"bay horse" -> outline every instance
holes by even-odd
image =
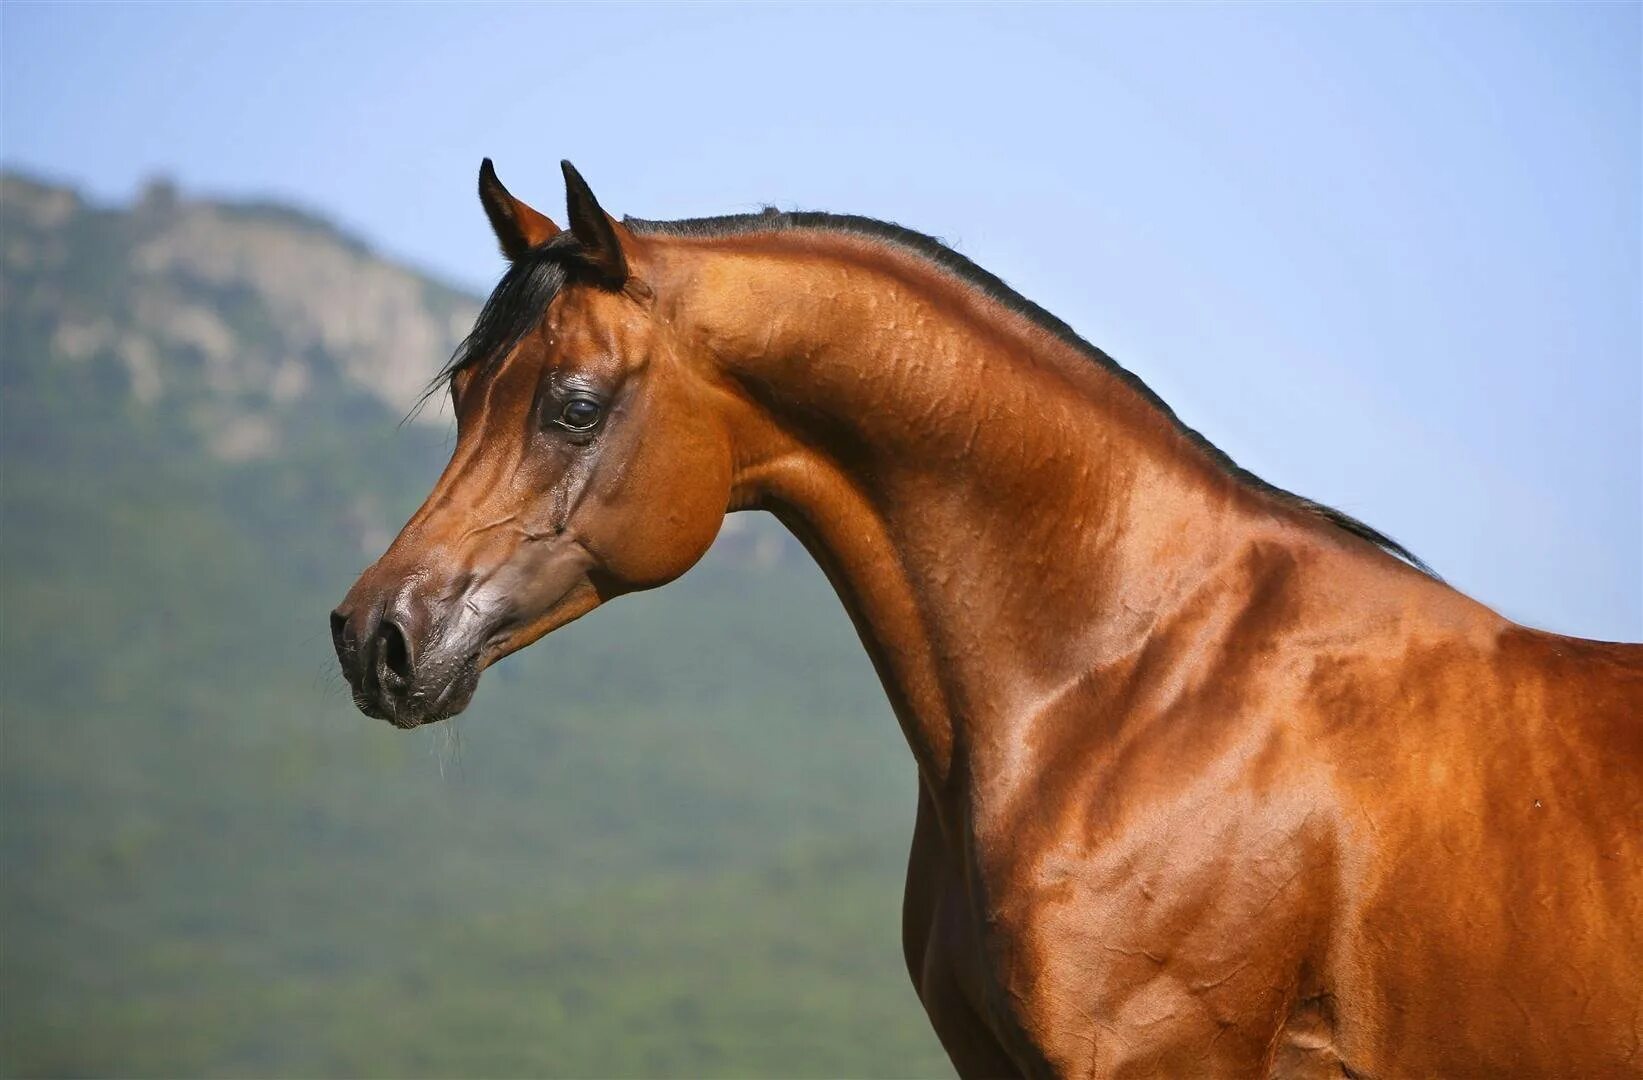
[[[336,649],[360,709],[408,729],[464,709],[484,668],[616,596],[676,579],[708,550],[728,510],[768,509],[796,534],[831,579],[871,656],[918,766],[919,787],[903,914],[904,958],[935,1033],[963,1076],[1643,1076],[1643,647],[1561,637],[1518,626],[1441,582],[1391,539],[1343,514],[1260,482],[1186,427],[1144,385],[1062,323],[939,242],[882,221],[819,213],[765,213],[669,222],[610,218],[568,162],[566,229],[508,192],[486,160],[479,195],[509,266],[442,378],[458,419],[453,456],[424,504],[331,616]]]

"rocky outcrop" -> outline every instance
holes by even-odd
[[[294,437],[303,416],[339,396],[362,395],[401,415],[411,411],[426,384],[467,330],[477,309],[476,299],[387,260],[319,218],[282,207],[181,198],[167,182],[152,183],[129,207],[100,207],[65,188],[9,173],[0,177],[0,319],[7,323],[7,364],[102,365],[137,407],[164,407],[193,429],[213,454],[232,461],[269,456]],[[445,423],[435,409],[420,418]]]

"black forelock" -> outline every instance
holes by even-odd
[[[447,386],[458,372],[475,367],[482,373],[501,361],[537,324],[573,274],[575,242],[570,233],[562,234],[525,252],[512,261],[479,312],[472,329],[423,392],[422,402]]]

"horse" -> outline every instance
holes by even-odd
[[[1643,1076],[1643,646],[1568,638],[1519,626],[1447,585],[1392,539],[1347,515],[1259,481],[1186,426],[1142,383],[1060,321],[935,239],[858,216],[777,211],[666,222],[610,217],[568,161],[566,228],[510,194],[485,160],[479,198],[509,266],[432,392],[448,389],[458,428],[451,460],[421,507],[330,616],[336,652],[361,710],[407,729],[461,712],[486,667],[618,596],[673,581],[704,555],[729,511],[763,509],[780,518],[821,566],[852,618],[916,760],[919,786],[901,921],[906,965],[933,1029],[961,1076]]]

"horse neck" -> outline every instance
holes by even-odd
[[[1138,650],[1159,611],[1184,602],[1239,543],[1249,495],[1195,449],[1173,421],[1116,373],[1031,321],[917,256],[849,235],[777,234],[679,245],[670,258],[682,287],[668,316],[684,332],[689,352],[712,357],[749,407],[736,427],[735,506],[768,508],[794,531],[833,581],[871,655],[927,782],[942,792],[954,776],[1007,765],[1013,720]]]

